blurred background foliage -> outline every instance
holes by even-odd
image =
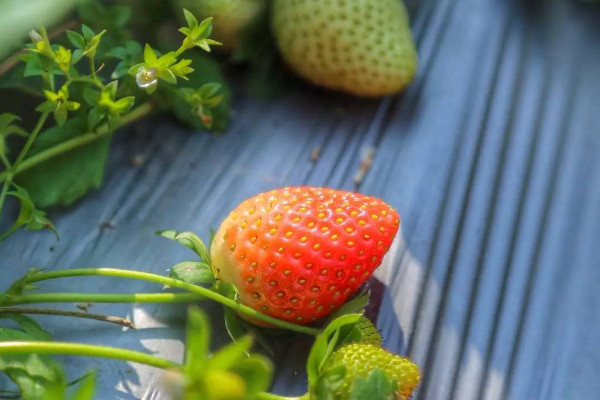
[[[59,22],[62,18],[70,12],[77,3],[81,3],[81,0],[29,0],[25,1],[19,0],[2,0],[0,3],[0,26],[2,26],[2,35],[0,35],[0,58],[4,58],[9,53],[23,44],[28,32],[33,29],[42,26],[52,26]]]

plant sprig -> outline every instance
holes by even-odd
[[[166,370],[164,382],[175,399],[186,400],[204,399],[209,400],[233,399],[244,400],[336,400],[334,394],[347,379],[345,366],[332,363],[334,353],[343,346],[355,343],[380,347],[383,341],[375,326],[363,314],[368,294],[362,294],[347,303],[326,321],[324,327],[298,325],[269,316],[240,303],[235,286],[218,283],[212,272],[210,250],[195,233],[168,230],[156,232],[161,236],[177,242],[193,251],[199,260],[176,263],[166,276],[146,272],[109,268],[90,268],[49,271],[33,269],[17,280],[0,296],[0,317],[17,318],[24,332],[4,331],[0,328],[0,370],[5,370],[1,360],[26,353],[37,355],[36,362],[46,363],[47,382],[38,389],[44,394],[49,390],[64,390],[64,374],[48,356],[54,354],[81,356],[102,357],[148,365]],[[124,349],[86,344],[51,342],[48,334],[30,318],[10,312],[14,306],[33,303],[82,302],[158,303],[195,302],[201,300],[213,300],[226,306],[225,324],[233,342],[214,354],[209,355],[210,329],[206,316],[195,306],[189,309],[185,362],[181,364],[152,355]],[[252,342],[266,342],[262,330],[271,328],[258,328],[239,319],[236,312],[267,323],[280,329],[313,336],[315,340],[307,360],[308,390],[304,396],[291,398],[266,392],[270,386],[273,367],[268,359],[251,353]],[[117,294],[95,293],[27,293],[38,289],[37,285],[42,281],[87,276],[101,276],[141,280],[158,284],[169,289],[179,289],[185,292]],[[376,368],[366,377],[356,377],[351,400],[358,400],[366,395],[375,400],[389,400],[396,383]],[[29,386],[22,386],[24,400],[51,399],[37,394],[25,394]],[[20,358],[25,371],[32,367]],[[8,343],[1,332],[8,332]]]
[[[37,123],[29,132],[19,124],[20,118],[11,113],[0,114],[0,222],[6,200],[12,197],[20,203],[20,212],[15,222],[6,232],[0,233],[0,242],[23,226],[27,230],[51,229],[56,233],[55,227],[39,208],[57,204],[68,204],[101,183],[109,137],[121,126],[143,117],[171,101],[153,101],[150,96],[160,84],[175,87],[169,93],[175,93],[194,116],[210,129],[214,124],[213,109],[221,103],[224,97],[219,83],[207,83],[195,88],[177,86],[180,80],[188,80],[194,72],[192,58],[183,58],[184,53],[196,47],[206,51],[219,43],[209,38],[212,28],[211,18],[199,22],[189,11],[184,10],[187,26],[178,29],[184,36],[178,49],[162,54],[146,43],[143,49],[137,42],[129,40],[104,51],[102,44],[108,33],[105,29],[95,32],[83,23],[80,31],[67,30],[65,43],[52,43],[44,27],[30,32],[31,43],[26,46],[26,52],[17,56],[24,64],[23,75],[27,78],[38,77],[41,87],[39,91],[44,99],[35,109],[38,114]],[[16,156],[12,158],[7,139],[11,136],[22,137],[26,141]],[[64,171],[74,169],[92,172],[80,176],[73,176]],[[102,72],[113,64],[118,61],[109,77]],[[68,161],[60,161],[59,156],[68,155]],[[40,168],[43,163],[50,164],[51,168]],[[53,185],[63,185],[55,190],[49,189]],[[60,188],[75,188],[67,191]],[[82,163],[90,167],[81,168]]]

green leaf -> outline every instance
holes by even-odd
[[[191,306],[188,311],[188,316],[186,334],[186,348],[185,365],[188,373],[195,373],[200,372],[203,368],[209,353],[210,337],[210,326],[207,316],[196,306]]]
[[[114,58],[116,58],[120,60],[125,60],[127,56],[127,51],[125,47],[120,46],[111,49],[104,54],[105,57]]]
[[[137,74],[140,69],[140,68],[144,67],[145,64],[143,63],[138,63],[129,68],[128,73],[129,75],[134,76]]]
[[[16,178],[17,183],[27,189],[33,202],[40,207],[46,207],[56,205],[69,205],[92,189],[96,189],[101,185],[104,174],[104,169],[111,137],[106,135],[92,142],[65,152],[61,156],[50,159],[20,174]],[[42,151],[74,138],[88,131],[86,115],[75,118],[71,118],[61,127],[53,127],[41,133],[29,152],[30,157]]]
[[[3,238],[14,232],[24,225],[26,230],[40,230],[45,229],[52,230],[58,238],[58,234],[53,224],[45,217],[45,213],[43,211],[36,209],[35,205],[31,199],[29,194],[26,189],[15,184],[12,186],[16,189],[7,193],[12,196],[18,199],[20,203],[20,209],[18,217],[8,232],[3,235]]]
[[[116,66],[110,77],[112,79],[118,79],[124,76],[128,75],[128,72],[130,68],[128,64],[124,61],[120,61]]]
[[[91,106],[95,106],[98,102],[100,97],[100,93],[95,89],[86,86],[83,90],[83,97],[86,103]]]
[[[240,376],[246,383],[247,398],[252,399],[260,392],[268,390],[272,381],[273,367],[269,360],[260,356],[251,356],[251,357],[237,361],[231,368],[231,372],[233,372]]]
[[[32,354],[5,354],[0,357],[0,370],[4,372],[10,379],[16,383],[21,391],[24,400],[37,400],[46,398],[46,388],[50,382],[54,382],[60,379],[58,367],[49,356]],[[2,327],[0,327],[0,341],[31,341],[36,339],[24,331]]]
[[[221,349],[210,358],[208,366],[210,368],[221,369],[228,370],[248,354],[253,342],[252,338],[249,336],[244,336],[234,343],[228,345]]]
[[[329,323],[337,318],[347,314],[362,314],[365,308],[369,301],[370,294],[369,291],[357,294],[353,299],[347,302],[341,307],[332,313],[327,317],[326,323]]]
[[[94,38],[95,34],[91,28],[84,24],[82,24],[82,30],[83,36],[87,42],[91,41]]]
[[[351,393],[350,400],[361,400],[365,399],[374,400],[388,400],[394,398],[394,394],[398,385],[394,382],[389,380],[383,371],[379,369],[373,369],[366,378],[359,378],[354,381],[353,387]]]
[[[72,64],[75,64],[82,59],[84,55],[85,55],[83,50],[81,49],[76,49],[73,51],[72,58]]]
[[[177,80],[175,75],[170,69],[166,69],[161,71],[158,75],[158,77],[168,83],[173,84],[173,85],[177,83]]]
[[[172,278],[181,280],[188,283],[197,284],[203,284],[212,285],[215,281],[212,271],[209,265],[204,263],[193,261],[185,261],[177,264],[171,268],[169,275]]]
[[[204,263],[209,265],[211,264],[210,255],[203,242],[195,233],[191,232],[181,232],[173,230],[166,230],[162,231],[155,231],[156,234],[169,239],[176,241],[181,244],[187,247],[196,253],[201,259]]]
[[[174,54],[176,53],[172,51],[163,55],[158,58],[157,63],[158,68],[162,70],[170,66],[176,62],[178,57]]]
[[[133,96],[129,96],[116,100],[113,104],[113,111],[117,114],[123,114],[129,111],[133,106],[135,101],[135,97]]]
[[[42,269],[30,268],[23,276],[13,282],[9,288],[5,292],[6,294],[11,295],[20,295],[26,290],[32,290],[36,287],[27,282],[31,276],[37,273],[42,271]]]
[[[367,323],[373,326],[368,319],[360,314],[347,314],[336,319],[331,322],[316,339],[311,349],[307,362],[307,371],[309,383],[309,387],[312,394],[317,390],[323,369],[332,353],[343,345],[353,342],[359,342],[362,338],[362,325]]]
[[[234,285],[229,283],[219,282],[218,287],[218,289],[219,293],[230,299],[237,301],[238,301],[238,293],[237,289]]]
[[[42,113],[49,113],[54,111],[57,107],[56,103],[53,102],[49,100],[47,100],[36,107],[35,111]]]
[[[241,319],[236,312],[229,308],[225,308],[224,313],[224,320],[226,329],[231,339],[235,342],[237,342],[248,333]]]
[[[88,114],[87,122],[89,130],[93,130],[102,120],[106,115],[106,113],[102,109],[98,107],[93,107],[95,108],[91,108]]]
[[[91,373],[84,377],[76,391],[71,399],[72,400],[93,400],[95,393],[95,387],[96,377],[95,373]]]
[[[144,50],[144,63],[151,67],[155,66],[158,62],[158,60],[155,52],[149,44],[146,44]]]
[[[206,55],[199,52],[190,52],[189,57],[192,61],[191,65],[195,73],[187,75],[190,80],[179,81],[178,86],[162,85],[159,87],[159,91],[171,111],[180,122],[193,128],[200,129],[206,129],[200,117],[187,102],[181,89],[193,89],[194,91],[206,84],[217,84],[209,86],[221,90],[224,97],[217,107],[212,109],[212,130],[220,132],[225,130],[228,124],[231,91],[226,79],[218,62]]]
[[[0,313],[0,319],[4,318],[12,320],[18,324],[24,332],[31,336],[33,339],[43,341],[48,341],[52,339],[51,335],[46,331],[33,319],[25,315],[13,314],[4,314]]]
[[[1,114],[0,115],[0,132],[1,132],[7,127],[13,123],[13,122],[20,121],[20,117],[14,114],[10,113],[3,113]]]
[[[186,22],[189,28],[193,28],[197,26],[198,26],[198,22],[196,18],[191,12],[184,8],[183,11]]]
[[[67,108],[63,105],[61,104],[55,109],[53,114],[56,121],[59,126],[61,126],[66,122],[67,118],[68,112]]]
[[[67,30],[66,33],[67,37],[69,41],[75,48],[79,49],[83,49],[85,46],[85,38],[80,34],[76,32],[71,30]]]

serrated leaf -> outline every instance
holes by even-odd
[[[310,392],[314,393],[318,388],[321,373],[330,356],[340,345],[340,343],[344,343],[351,338],[355,338],[352,335],[356,334],[357,330],[356,325],[365,317],[359,314],[349,314],[338,318],[331,322],[316,339],[311,349],[307,362],[307,370]]]
[[[111,136],[106,135],[84,145],[65,152],[59,157],[52,158],[20,174],[16,178],[17,183],[27,189],[33,202],[40,207],[46,207],[56,205],[68,205],[78,199],[90,190],[98,188],[101,184],[104,174],[104,168],[108,152]],[[76,118],[71,118],[61,127],[53,127],[41,133],[29,152],[29,156],[32,156],[84,133],[88,132],[86,114]]]
[[[17,218],[9,230],[3,235],[1,240],[17,230],[24,225],[26,230],[40,230],[45,229],[52,230],[58,238],[58,234],[53,224],[45,217],[45,213],[42,211],[37,209],[26,189],[16,184],[12,184],[15,190],[6,193],[10,196],[12,196],[18,199],[20,204],[20,209]]]
[[[188,283],[199,284],[212,285],[215,281],[212,271],[209,265],[204,263],[193,261],[185,261],[177,264],[171,268],[169,275],[172,278],[181,280]]]
[[[387,400],[392,399],[397,385],[388,378],[382,370],[378,369],[373,369],[366,378],[359,378],[355,380],[351,391],[350,400],[361,400],[365,399],[374,400]]]
[[[176,241],[181,244],[187,247],[196,253],[201,259],[204,263],[209,265],[211,264],[210,255],[203,242],[195,233],[191,232],[183,232],[172,230],[156,231],[156,234],[169,239]]]

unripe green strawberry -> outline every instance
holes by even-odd
[[[267,3],[266,0],[174,0],[174,3],[177,8],[177,15],[181,14],[181,8],[185,8],[192,12],[199,20],[212,17],[213,30],[211,36],[211,38],[222,43],[224,49],[230,49],[236,47],[243,31],[260,13],[264,11]]]
[[[315,84],[364,96],[379,96],[398,92],[413,80],[417,66],[417,56],[411,34],[407,12],[401,0],[273,0],[272,27],[280,50],[287,63],[299,74]]]
[[[259,194],[243,202],[224,220],[215,236],[211,248],[212,267],[216,278],[237,286],[241,302],[261,312],[277,318],[302,324],[307,324],[328,314],[342,305],[371,275],[380,264],[398,229],[400,220],[396,211],[379,199],[356,193],[325,188],[307,187],[290,187]]]
[[[419,383],[420,379],[420,373],[417,365],[408,359],[389,352],[373,344],[353,343],[340,348],[334,352],[328,362],[326,369],[338,365],[342,365],[346,367],[346,374],[344,378],[344,383],[337,389],[334,398],[341,400],[349,399],[354,381],[358,378],[367,378],[370,372],[376,369],[381,370],[386,376],[391,381],[395,380],[397,385],[397,391],[394,399],[401,400],[405,400],[409,398]]]

